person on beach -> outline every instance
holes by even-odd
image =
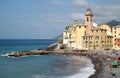
[[[112,71],[112,76],[116,76],[116,71],[114,71],[116,70]]]
[[[109,65],[109,69],[112,74],[112,65]]]
[[[96,66],[96,68],[99,68],[99,63],[97,63]]]

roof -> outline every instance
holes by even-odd
[[[113,26],[113,27],[120,28],[120,25],[115,25],[117,26]]]
[[[84,24],[79,24],[76,26],[87,26]]]
[[[99,27],[96,27],[90,30],[105,30],[105,31],[107,30]]]
[[[92,10],[89,8],[86,10],[86,12],[85,16],[93,16]]]

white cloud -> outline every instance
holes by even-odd
[[[107,22],[112,20],[116,20],[119,19],[120,15],[120,7],[119,9],[120,5],[109,5],[107,6],[95,6],[98,8],[94,8],[94,10],[95,20],[102,23],[103,22]]]
[[[83,6],[88,5],[88,2],[85,0],[74,0],[73,3],[74,5]]]
[[[54,0],[52,3],[52,4],[57,5],[63,5],[64,3],[62,1],[58,0]]]
[[[41,16],[41,17],[43,21],[52,22],[68,22],[68,20],[66,20],[66,18],[62,16],[56,15],[44,15],[46,16]]]
[[[84,18],[84,13],[73,13],[69,15],[70,18],[76,20],[83,20]]]

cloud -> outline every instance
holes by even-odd
[[[74,0],[73,3],[75,5],[79,6],[83,6],[88,5],[88,2],[85,0]]]
[[[94,12],[95,18],[98,22],[99,19],[99,22],[109,22],[107,21],[115,20],[119,19],[120,15],[120,7],[119,9],[120,5],[109,5],[107,6],[96,6],[96,8],[94,8]]]
[[[52,4],[57,5],[63,5],[64,3],[62,1],[58,0],[54,0],[52,3]]]
[[[84,18],[84,13],[73,13],[69,15],[70,18],[76,20],[83,20]]]
[[[43,15],[45,16],[41,16],[41,17],[43,21],[52,22],[61,22],[59,23],[63,22],[67,22],[69,20],[66,20],[66,18],[62,16],[56,15]]]

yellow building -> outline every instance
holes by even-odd
[[[120,25],[116,25],[118,26],[113,26],[112,28],[113,40],[113,49],[115,49],[120,50]]]
[[[72,24],[66,27],[65,31],[63,33],[63,44],[66,44],[68,47],[76,49],[82,49],[82,41],[81,43],[82,39],[82,36],[84,36],[86,28],[86,26],[81,24],[78,24],[76,19],[75,22]]]
[[[107,35],[112,36],[112,30],[110,26],[106,24],[101,24],[97,26],[103,29],[106,29],[107,31],[106,30],[107,34]]]
[[[114,26],[112,27],[107,24],[101,24],[97,26],[94,26],[93,19],[93,14],[90,8],[88,8],[85,14],[85,23],[83,24],[78,24],[76,20],[73,24],[67,26],[64,32],[63,33],[63,44],[65,44],[69,47],[75,49],[79,49],[94,50],[103,50],[116,49],[120,49],[120,25]]]
[[[89,49],[92,50],[103,50],[112,49],[112,36],[107,35],[107,31],[108,30],[104,29],[97,27],[98,28],[93,28],[91,31],[91,37],[89,37]]]
[[[90,8],[88,8],[85,15],[85,24],[78,24],[76,19],[75,22],[72,24],[67,26],[64,32],[63,33],[63,44],[65,44],[69,47],[76,49],[83,49],[83,46],[82,37],[86,35],[90,35],[90,31],[92,27],[93,29],[93,24],[92,20],[93,14]]]

